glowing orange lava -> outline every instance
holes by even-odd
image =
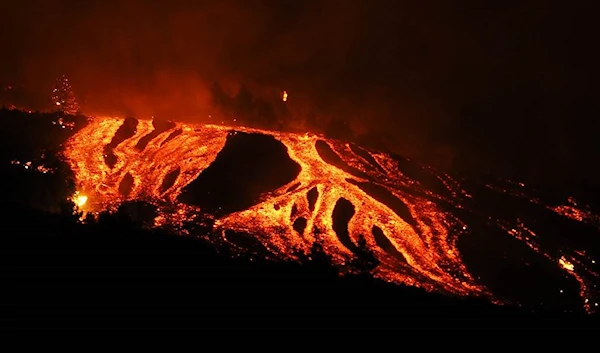
[[[289,157],[302,168],[295,180],[265,195],[252,207],[214,219],[214,232],[221,235],[220,241],[227,241],[225,229],[250,233],[278,258],[294,260],[299,252],[308,253],[316,238],[314,230],[318,228],[324,249],[341,269],[355,256],[334,232],[332,216],[337,200],[343,198],[351,202],[355,211],[348,224],[348,232],[354,245],[362,236],[380,263],[373,271],[374,276],[390,281],[456,295],[492,295],[469,274],[456,247],[457,232],[450,229],[467,229],[466,225],[431,199],[453,202],[420,186],[418,182],[402,174],[396,160],[385,154],[365,150],[367,154],[357,154],[348,143],[309,134],[286,133],[246,128],[211,125],[188,125],[179,123],[152,138],[143,149],[135,148],[139,141],[154,130],[152,121],[140,119],[134,134],[111,149],[117,160],[112,168],[105,163],[105,148],[123,123],[121,118],[103,118],[93,120],[69,140],[66,146],[65,156],[76,176],[78,193],[75,201],[89,212],[111,209],[128,200],[144,200],[158,206],[161,212],[155,221],[156,225],[177,224],[203,211],[199,208],[177,202],[182,190],[215,161],[226,142],[228,133],[233,130],[272,136],[286,147]],[[385,203],[379,201],[358,186],[366,180],[382,188],[406,205],[413,220],[412,225]],[[346,165],[361,173],[351,173],[324,161],[316,147],[318,140],[325,142]],[[507,233],[525,242],[535,251],[540,251],[535,244],[536,234],[524,227],[519,230],[506,227]],[[440,179],[453,195],[471,196],[449,177],[442,175]],[[166,176],[178,168],[179,172],[174,183],[168,188],[161,187]],[[132,185],[125,197],[118,189],[124,178],[132,179]],[[300,235],[293,224],[300,216],[306,220],[306,226]],[[573,265],[562,258],[553,260],[569,272],[574,272]],[[312,207],[307,199],[307,191],[316,189],[318,196]],[[420,189],[425,197],[406,189]],[[288,98],[284,91],[283,100]]]

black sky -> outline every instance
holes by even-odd
[[[593,159],[597,155],[594,140],[598,132],[597,87],[596,21],[592,2],[508,1],[502,2],[468,1],[343,1],[228,0],[192,1],[145,1],[5,0],[0,6],[0,32],[3,49],[0,59],[0,82],[24,84],[42,100],[47,98],[52,79],[64,73],[70,77],[86,113],[150,116],[154,115],[201,121],[210,104],[209,84],[218,80],[233,93],[244,83],[257,95],[269,98],[284,89],[290,92],[290,108],[300,114],[315,109],[323,119],[341,115],[358,131],[386,134],[394,150],[444,166],[470,165],[484,171],[497,169],[515,171],[534,178],[556,182],[595,181],[600,175]]]

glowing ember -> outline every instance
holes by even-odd
[[[88,199],[89,198],[85,195],[83,195],[76,193],[77,194],[73,197],[73,201],[77,207],[81,208],[82,207],[87,203]]]
[[[287,91],[283,91],[282,96],[282,101],[285,102],[286,102],[288,98],[288,94]]]
[[[417,181],[401,173],[399,163],[388,155],[368,150],[358,151],[350,144],[309,134],[296,134],[227,126],[174,124],[158,132],[151,121],[139,120],[120,138],[115,137],[125,123],[119,118],[93,119],[66,143],[65,156],[76,176],[78,193],[73,200],[80,207],[85,205],[87,211],[96,212],[113,209],[125,201],[144,200],[158,206],[160,213],[154,220],[155,226],[171,226],[184,232],[182,222],[194,222],[200,214],[206,214],[202,208],[182,203],[179,197],[190,184],[215,161],[227,142],[229,133],[255,133],[270,136],[284,146],[290,159],[299,166],[299,174],[284,185],[262,195],[253,205],[218,216],[213,214],[215,236],[210,240],[216,243],[230,243],[226,230],[249,233],[276,257],[292,260],[298,259],[299,253],[308,254],[315,241],[319,241],[336,266],[343,268],[355,257],[356,246],[361,238],[380,263],[372,272],[374,276],[390,281],[456,295],[483,295],[492,298],[492,294],[471,276],[463,263],[456,245],[457,238],[468,226],[441,204],[452,205],[457,209],[464,209],[460,200],[473,198],[446,174],[438,177],[450,196],[443,196],[426,189]],[[538,242],[539,235],[520,222],[510,224],[497,220],[495,225],[559,265],[580,282],[582,298],[591,294],[583,276],[575,272],[575,266],[564,257],[557,259],[541,251]],[[340,204],[345,204],[353,210],[347,220],[347,232],[341,235],[333,219]],[[287,101],[287,92],[283,91],[282,100]]]
[[[574,268],[575,270],[574,264],[569,261],[568,261],[564,256],[559,259],[559,263],[565,270],[570,271],[574,271]]]

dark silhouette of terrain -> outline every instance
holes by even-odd
[[[217,249],[202,241],[139,228],[123,210],[113,215],[103,215],[98,222],[77,225],[76,218],[16,207],[3,214],[1,245],[2,266],[1,279],[5,286],[1,325],[13,327],[102,327],[115,328],[138,327],[281,327],[288,326],[312,328],[338,327],[351,328],[371,328],[524,327],[531,325],[550,327],[574,327],[592,324],[594,318],[548,312],[535,314],[516,308],[494,306],[482,300],[451,298],[424,292],[419,289],[389,284],[366,275],[338,276],[317,244],[313,247],[312,260],[306,259],[304,263],[270,262],[245,256],[235,256],[225,248]]]

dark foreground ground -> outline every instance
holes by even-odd
[[[339,277],[326,263],[316,260],[302,265],[293,263],[275,263],[245,258],[232,259],[226,251],[219,252],[202,241],[138,229],[123,215],[106,216],[101,223],[88,225],[76,224],[73,218],[20,209],[14,205],[2,216],[0,244],[0,279],[3,289],[0,324],[4,328],[244,328],[447,328],[596,328],[596,317],[554,312],[537,312],[511,307],[498,307],[481,300],[450,298],[412,288],[392,285],[364,276]]]

